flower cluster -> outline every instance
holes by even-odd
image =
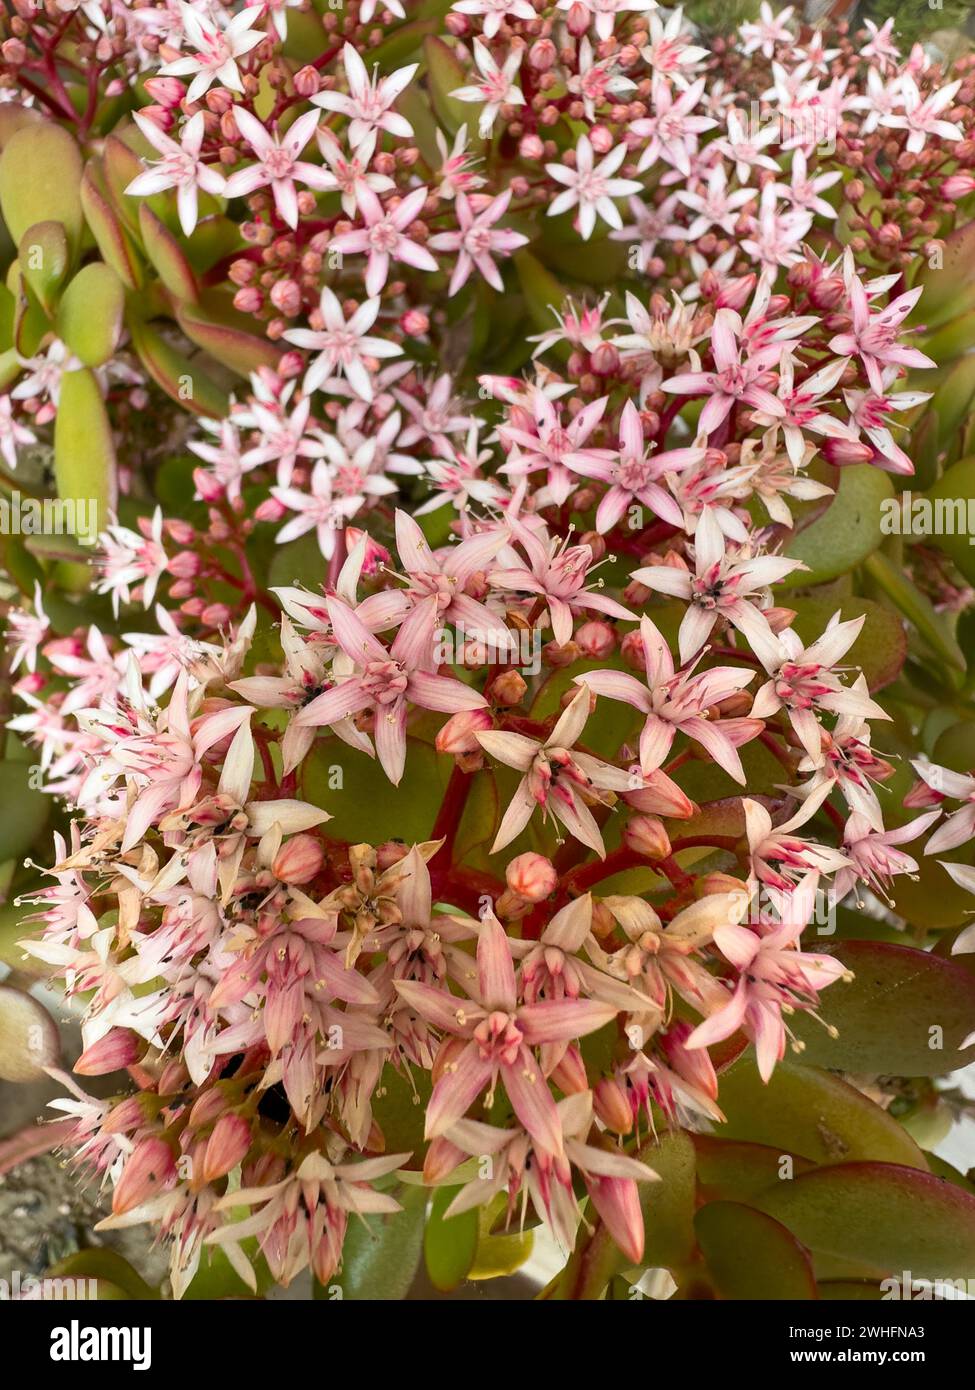
[[[805,1037],[853,972],[816,930],[845,901],[889,907],[920,864],[901,848],[939,822],[924,850],[936,858],[975,840],[975,778],[910,749],[919,782],[899,782],[905,733],[932,701],[880,694],[903,670],[910,623],[936,658],[958,647],[937,608],[964,611],[972,595],[959,575],[931,566],[912,605],[897,608],[903,578],[877,565],[868,599],[833,581],[870,557],[880,538],[826,561],[804,540],[887,498],[917,462],[908,432],[931,397],[913,375],[933,367],[922,290],[975,187],[975,62],[947,70],[921,45],[902,55],[888,24],[857,35],[812,31],[767,5],[730,40],[706,41],[682,14],[636,0],[459,0],[409,48],[409,5],[353,0],[339,12],[285,3],[53,1],[39,13],[17,0],[2,51],[4,89],[28,129],[70,126],[89,157],[79,198],[105,272],[131,293],[102,354],[50,279],[26,271],[0,407],[0,454],[15,481],[52,448],[62,494],[78,494],[66,443],[82,385],[108,447],[93,463],[111,474],[87,607],[54,591],[54,569],[24,566],[7,621],[9,667],[21,707],[5,726],[37,751],[48,791],[70,810],[51,871],[19,886],[35,929],[24,949],[57,977],[84,1015],[79,1076],[126,1071],[138,1089],[96,1101],[65,1076],[76,1160],[112,1187],[110,1226],[150,1221],[170,1243],[177,1296],[216,1246],[252,1289],[258,1252],[276,1282],[336,1276],[351,1216],[398,1211],[401,1181],[457,1187],[447,1217],[482,1207],[487,1228],[544,1223],[568,1251],[598,1224],[632,1267],[645,1257],[643,1186],[657,1181],[649,1135],[722,1126],[721,1072],[752,1047],[762,1082]],[[171,419],[136,461],[150,399]],[[90,99],[80,115],[68,92],[82,63]],[[975,893],[975,869],[952,860],[946,874]],[[118,133],[105,126],[109,102],[131,113]],[[943,411],[927,453],[948,449]]]

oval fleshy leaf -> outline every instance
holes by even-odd
[[[881,1276],[909,1270],[914,1278],[947,1279],[975,1277],[975,1198],[937,1176],[898,1165],[862,1161],[821,1168],[771,1189],[757,1200],[761,1209],[782,1223],[811,1251],[873,1267]]]
[[[116,459],[112,432],[97,380],[89,368],[63,373],[54,437],[56,476],[59,498],[75,501],[75,535],[86,544],[92,544],[115,510],[117,499]]]
[[[819,1011],[824,1021],[840,1031],[835,1040],[813,1019],[798,1012],[790,1023],[796,1035],[807,1044],[802,1059],[818,1065],[860,1074],[940,1075],[966,1065],[973,1055],[958,1049],[967,1036],[975,1030],[975,978],[960,966],[925,951],[885,942],[853,940],[825,948],[855,974],[852,983],[837,982],[822,994]]]
[[[441,1292],[448,1292],[454,1289],[467,1277],[476,1257],[479,1237],[479,1213],[476,1207],[446,1219],[445,1212],[461,1188],[457,1187],[442,1187],[435,1191],[424,1231],[423,1247],[426,1270],[432,1284]]]
[[[0,157],[0,210],[13,239],[18,245],[29,228],[41,222],[53,221],[61,224],[73,248],[79,245],[83,223],[80,189],[83,167],[78,145],[66,129],[54,123],[30,123],[18,130],[7,142]]]
[[[695,1229],[714,1286],[720,1298],[742,1300],[809,1300],[818,1297],[810,1254],[787,1228],[765,1213],[734,1202],[712,1202],[700,1209],[695,1216]]]
[[[853,1087],[830,1073],[790,1061],[780,1062],[766,1087],[751,1056],[743,1057],[721,1077],[720,1103],[728,1121],[721,1136],[776,1146],[822,1165],[865,1158],[922,1168],[926,1167],[922,1152],[897,1121]]]
[[[80,362],[89,367],[101,366],[111,358],[121,338],[125,305],[124,286],[112,267],[100,262],[94,262],[83,267],[68,285],[62,296],[55,327],[58,335]]]
[[[160,388],[176,402],[194,414],[216,419],[223,418],[229,407],[228,397],[201,369],[172,346],[166,338],[151,325],[130,314],[126,321],[133,347],[145,369]]]
[[[70,256],[68,241],[63,225],[59,222],[48,221],[34,224],[25,232],[18,249],[18,257],[21,273],[43,310],[50,316],[56,306],[58,294],[67,274]]]
[[[794,572],[782,581],[782,587],[803,587],[835,578],[857,565],[876,549],[884,538],[881,528],[882,513],[881,504],[893,496],[893,486],[888,475],[867,464],[840,469],[836,492],[825,512],[792,537],[783,549],[785,554],[806,563],[808,570]]]

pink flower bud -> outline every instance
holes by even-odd
[[[616,632],[610,624],[601,620],[593,620],[585,623],[574,633],[574,639],[584,657],[588,659],[603,659],[612,653],[616,645]]]
[[[300,375],[304,369],[304,363],[301,353],[294,351],[288,351],[282,355],[278,363],[278,373],[284,380],[289,380]]]
[[[296,93],[306,99],[317,95],[321,87],[320,73],[310,64],[302,68],[295,74],[293,81]]]
[[[633,1112],[624,1085],[615,1077],[602,1077],[593,1088],[593,1107],[598,1118],[613,1134],[625,1135],[632,1130],[634,1122]]]
[[[72,1068],[76,1074],[93,1076],[107,1074],[124,1068],[137,1061],[145,1050],[145,1043],[130,1029],[114,1028],[95,1043],[85,1049]]]
[[[399,322],[402,330],[408,337],[419,337],[424,335],[429,331],[430,325],[429,315],[417,308],[411,308],[402,315]]]
[[[365,539],[365,549],[361,572],[363,576],[372,577],[379,573],[381,569],[391,562],[391,553],[367,532],[350,525],[345,530],[347,553],[351,553],[361,541]]]
[[[548,38],[542,38],[535,41],[529,50],[528,61],[531,68],[538,72],[548,71],[554,66],[558,58],[558,51],[553,41]]]
[[[299,834],[294,836],[283,845],[273,860],[272,871],[277,878],[283,882],[301,884],[311,881],[320,871],[324,862],[324,848],[317,838],[308,834]]]
[[[246,286],[239,289],[235,295],[233,301],[234,306],[238,311],[248,314],[254,314],[260,311],[263,305],[264,297],[260,290],[254,286]]]
[[[948,177],[941,185],[942,196],[952,201],[962,200],[975,190],[975,176],[965,173],[957,173]]]
[[[278,522],[286,515],[287,509],[277,498],[269,497],[260,503],[254,512],[254,516],[257,521],[272,522]]]
[[[158,76],[145,79],[145,89],[154,101],[165,107],[177,107],[185,96],[186,89],[185,84],[175,77]]]
[[[218,1120],[207,1142],[203,1158],[202,1177],[208,1183],[224,1176],[243,1161],[251,1145],[251,1127],[240,1114],[226,1113]]]
[[[480,745],[475,736],[476,732],[485,731],[493,727],[490,713],[482,708],[469,711],[461,711],[451,716],[438,732],[435,741],[436,751],[455,755],[480,751]]]
[[[651,860],[657,860],[667,858],[671,851],[671,843],[662,822],[656,817],[644,815],[632,817],[627,823],[623,833],[623,841],[627,848]]]
[[[130,1134],[144,1127],[149,1117],[149,1107],[154,1101],[149,1093],[141,1093],[127,1097],[109,1110],[104,1116],[101,1123],[101,1133],[106,1134]]]
[[[424,1162],[423,1170],[424,1182],[428,1185],[435,1185],[448,1176],[458,1165],[466,1160],[468,1156],[463,1150],[444,1137],[438,1137],[430,1142]]]
[[[687,819],[695,813],[695,805],[677,785],[661,770],[654,770],[645,778],[641,778],[639,766],[634,766],[631,770],[634,776],[634,790],[622,792],[622,798],[631,808],[646,814],[654,814],[675,819]]]
[[[202,562],[199,555],[192,551],[179,551],[169,561],[169,572],[179,579],[193,579],[198,576],[202,567]]]
[[[521,158],[533,162],[539,161],[544,157],[545,151],[544,143],[538,135],[528,134],[523,136],[519,144],[518,151]]]
[[[201,467],[193,469],[193,480],[199,497],[207,503],[216,503],[221,501],[224,495],[224,487],[214,476]]]
[[[540,903],[554,892],[558,882],[558,875],[550,859],[533,852],[527,852],[518,856],[509,863],[505,871],[506,881],[511,890],[532,903]]]
[[[227,626],[230,622],[234,611],[225,603],[214,603],[206,606],[200,616],[203,623],[215,629]]]
[[[874,451],[871,446],[859,440],[840,438],[827,438],[822,445],[822,452],[830,464],[841,467],[866,463],[872,459]]]
[[[387,841],[376,848],[377,871],[382,872],[403,860],[409,852],[408,848],[405,844],[395,841]]]
[[[507,706],[517,705],[523,698],[527,689],[527,684],[522,676],[516,670],[510,669],[501,673],[491,682],[487,695],[492,702]]]
[[[293,317],[299,313],[302,305],[302,295],[301,288],[295,280],[287,278],[274,283],[270,292],[270,299],[275,308],[288,317]]]
[[[126,1162],[120,1179],[115,1188],[112,1203],[113,1215],[121,1215],[132,1210],[148,1199],[157,1195],[175,1180],[176,1170],[172,1150],[160,1137],[148,1137],[139,1142]]]
[[[596,153],[605,155],[613,148],[615,141],[614,134],[606,127],[599,124],[590,128],[589,135],[591,144]]]
[[[636,629],[624,635],[620,645],[620,654],[626,665],[632,669],[642,671],[645,665],[644,644],[639,630]]]
[[[584,1092],[589,1089],[589,1081],[584,1060],[580,1051],[575,1045],[569,1045],[562,1058],[551,1074],[551,1079],[566,1095]]]
[[[620,354],[615,345],[609,342],[603,342],[596,347],[590,356],[590,368],[598,376],[608,377],[616,374],[620,366]]]

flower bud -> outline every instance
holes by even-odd
[[[873,457],[874,452],[871,446],[859,440],[840,438],[828,438],[823,441],[821,449],[829,464],[840,467],[868,463]]]
[[[226,1112],[217,1122],[207,1142],[203,1158],[202,1173],[204,1181],[208,1183],[226,1175],[244,1159],[251,1145],[251,1127],[242,1115]]]
[[[439,753],[457,754],[480,752],[480,745],[475,736],[476,732],[489,730],[492,726],[492,719],[490,714],[485,708],[467,711],[460,711],[449,718],[436,735],[435,746]]]
[[[274,858],[272,865],[272,873],[282,882],[300,884],[309,883],[320,871],[324,862],[324,849],[319,839],[309,834],[297,834],[283,844]]]
[[[651,860],[665,859],[671,852],[671,843],[662,822],[655,816],[639,815],[631,818],[626,824],[623,834],[623,842],[627,848]]]
[[[590,659],[604,659],[612,653],[616,645],[616,632],[610,624],[602,620],[594,620],[584,623],[573,635],[583,657]]]
[[[567,1095],[581,1093],[589,1089],[589,1081],[584,1060],[578,1047],[570,1045],[551,1074],[551,1080]]]
[[[491,683],[485,693],[488,699],[495,703],[507,706],[519,705],[527,690],[527,684],[523,677],[515,669],[509,669],[498,675]]]
[[[593,1106],[596,1115],[610,1132],[620,1135],[628,1134],[633,1128],[634,1118],[624,1085],[615,1077],[602,1077],[593,1088]]]
[[[172,1150],[160,1137],[148,1137],[139,1142],[126,1162],[121,1177],[115,1187],[112,1202],[112,1213],[117,1216],[127,1213],[150,1198],[156,1196],[176,1178],[176,1170]]]
[[[411,308],[403,313],[400,319],[400,326],[405,334],[409,337],[419,337],[424,335],[429,331],[430,325],[429,315],[417,308]]]
[[[124,1068],[137,1061],[145,1050],[145,1044],[133,1031],[123,1028],[112,1028],[106,1035],[84,1050],[73,1066],[75,1074],[91,1076],[107,1074]]]
[[[558,881],[558,875],[551,860],[540,854],[532,852],[527,852],[518,856],[509,863],[505,872],[506,882],[511,890],[532,903],[538,903],[549,897],[555,891]]]
[[[639,766],[635,765],[631,770],[634,778],[634,788],[622,793],[623,801],[633,809],[646,814],[653,814],[675,819],[687,819],[695,813],[696,807],[679,786],[661,770],[657,769],[644,778],[640,772]]]
[[[694,886],[695,895],[700,898],[714,895],[730,893],[741,894],[748,894],[748,888],[744,881],[729,874],[720,872],[712,872],[697,879]]]

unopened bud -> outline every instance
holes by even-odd
[[[85,1050],[74,1064],[73,1069],[76,1074],[92,1076],[106,1074],[125,1068],[138,1060],[145,1050],[145,1043],[130,1029],[114,1028]]]
[[[251,1146],[251,1127],[241,1114],[225,1113],[217,1122],[207,1142],[203,1158],[203,1180],[208,1183],[224,1176],[242,1162]]]
[[[160,1137],[149,1137],[139,1142],[126,1162],[121,1177],[115,1187],[112,1202],[113,1215],[121,1215],[132,1210],[148,1199],[157,1195],[176,1178],[176,1169],[171,1149]]]
[[[542,855],[532,852],[527,852],[518,856],[509,863],[506,870],[506,882],[511,890],[532,903],[539,903],[554,892],[558,882],[558,875],[551,860]]]
[[[628,820],[623,833],[623,841],[626,847],[634,852],[652,860],[660,860],[668,857],[671,852],[671,843],[662,822],[655,816],[639,815]]]
[[[274,858],[272,865],[272,872],[281,882],[301,884],[311,881],[320,871],[324,862],[324,849],[320,840],[310,834],[297,834],[283,844]]]
[[[621,1135],[629,1133],[633,1129],[634,1118],[624,1085],[616,1077],[602,1077],[593,1088],[593,1106],[596,1115],[610,1132]]]
[[[455,755],[480,751],[480,746],[475,733],[489,730],[492,726],[492,719],[490,713],[483,709],[460,711],[449,718],[436,735],[435,746],[438,752]]]

